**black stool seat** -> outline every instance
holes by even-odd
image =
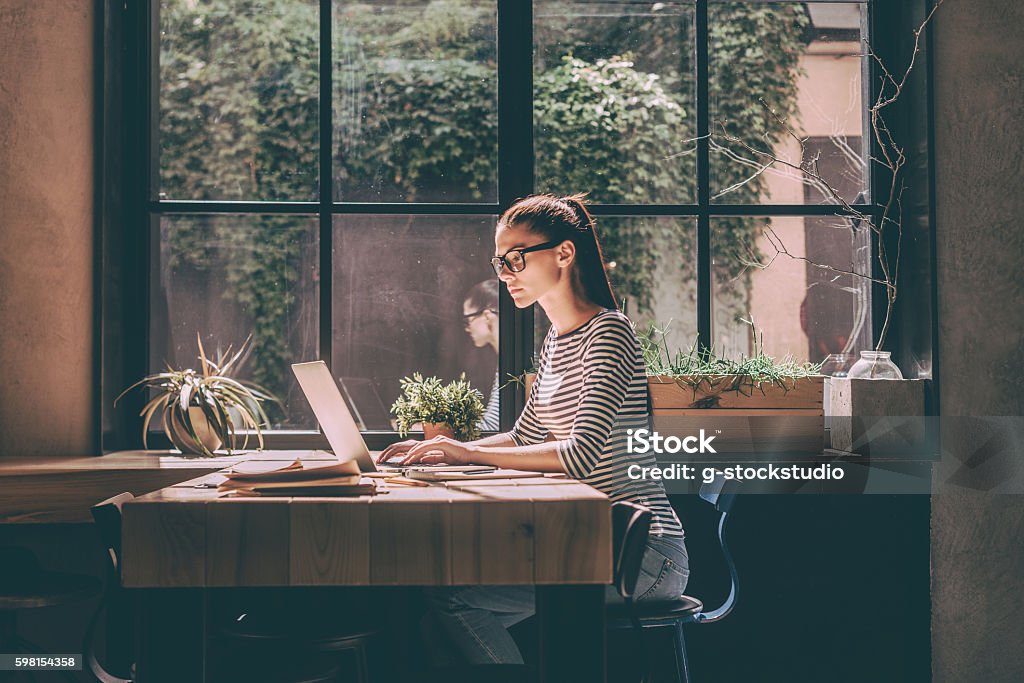
[[[691,617],[702,611],[704,606],[699,599],[683,595],[676,599],[668,600],[647,600],[634,603],[633,613],[641,620],[652,619],[670,619],[674,620]],[[609,619],[627,619],[631,613],[624,602],[607,605],[606,613]]]
[[[218,628],[218,635],[238,651],[259,653],[259,658],[271,658],[285,663],[301,661],[312,655],[310,662],[314,667],[321,661],[337,663],[336,656],[349,651],[353,657],[351,678],[360,683],[369,681],[368,664],[368,647],[376,631],[365,624],[350,624],[335,614],[323,615],[311,614],[300,607],[298,611],[269,607],[252,610],[238,616]],[[244,680],[258,680],[274,683],[310,683],[321,680],[334,680],[317,678],[316,674],[308,676],[285,665],[279,675],[271,677],[260,669],[258,677]],[[339,667],[333,666],[334,676],[338,673]]]
[[[91,576],[42,571],[35,556],[25,548],[5,548],[0,551],[0,610],[16,610],[54,606],[90,598],[100,594],[103,585],[99,579]]]
[[[364,624],[362,628],[342,622],[317,619],[285,616],[275,611],[253,611],[242,615],[222,626],[218,631],[224,636],[241,641],[296,641],[308,644],[321,651],[330,651],[351,648],[357,641],[363,641],[374,635],[375,631]]]

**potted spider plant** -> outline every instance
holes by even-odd
[[[224,446],[229,453],[239,447],[239,430],[242,430],[241,448],[248,446],[249,430],[254,431],[259,447],[263,447],[262,425],[269,426],[269,419],[260,403],[279,400],[257,384],[232,377],[232,373],[239,369],[249,348],[251,335],[234,354],[230,346],[214,360],[207,358],[201,340],[197,334],[199,369],[174,369],[168,366],[166,371],[148,376],[131,385],[116,398],[115,403],[137,386],[151,389],[155,393],[141,411],[143,443],[147,447],[148,428],[153,418],[159,413],[165,430],[173,445],[183,453],[213,457],[216,450]]]
[[[475,439],[480,435],[478,425],[485,411],[482,394],[471,386],[463,373],[458,380],[445,385],[438,377],[425,378],[419,373],[414,373],[411,378],[407,377],[400,380],[402,393],[390,409],[396,417],[396,426],[401,436],[405,437],[416,423],[422,424],[425,440],[441,435],[464,441]]]

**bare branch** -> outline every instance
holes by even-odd
[[[883,99],[881,91],[873,109],[880,109],[888,106],[895,102],[902,93],[908,79],[915,66],[917,57],[920,51],[920,44],[921,36],[937,10],[943,4],[944,0],[937,0],[933,7],[914,33],[915,40],[910,60],[898,84],[893,80],[895,91],[892,96],[887,99]],[[871,49],[871,53],[882,67],[887,75],[889,74],[881,62]],[[891,74],[889,77],[892,80]]]
[[[801,158],[801,163],[797,164],[782,158],[771,152],[758,149],[736,136],[723,132],[721,137],[728,142],[738,145],[750,153],[769,160],[768,166],[781,165],[795,170],[808,177],[814,182],[814,186],[823,192],[826,197],[842,207],[851,216],[870,222],[870,218],[848,203],[832,185],[825,180],[816,168],[808,168]],[[724,145],[721,149],[728,150]]]
[[[768,241],[775,253],[766,264],[755,258],[745,259],[739,258],[740,263],[746,267],[755,267],[761,269],[766,269],[775,261],[778,256],[785,256],[791,259],[805,262],[813,267],[835,273],[840,276],[845,275],[856,277],[888,287],[888,282],[851,270],[847,270],[820,263],[803,256],[794,255],[788,250],[783,241],[769,224],[762,227],[762,233]],[[752,252],[748,246],[748,252]]]
[[[693,147],[664,157],[665,160],[670,160],[677,157],[684,156],[697,152],[697,146]],[[681,144],[692,144],[698,142],[699,140],[712,138],[710,132],[708,135],[691,138],[682,141]]]
[[[830,140],[847,162],[852,166],[866,171],[866,165],[862,156],[856,153],[846,140],[845,136],[833,134],[829,136]]]

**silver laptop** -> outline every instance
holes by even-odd
[[[393,471],[400,469],[389,466],[377,467],[372,458],[360,431],[329,369],[323,360],[293,364],[292,368],[300,386],[312,409],[336,457],[341,461],[356,460],[362,472]]]

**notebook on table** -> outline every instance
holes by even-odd
[[[241,495],[275,495],[284,496],[313,495],[347,496],[373,494],[377,490],[373,482],[362,478],[357,461],[302,463],[300,458],[286,465],[268,466],[265,462],[253,461],[237,465],[227,472],[225,480],[217,488],[222,491],[231,491]]]

